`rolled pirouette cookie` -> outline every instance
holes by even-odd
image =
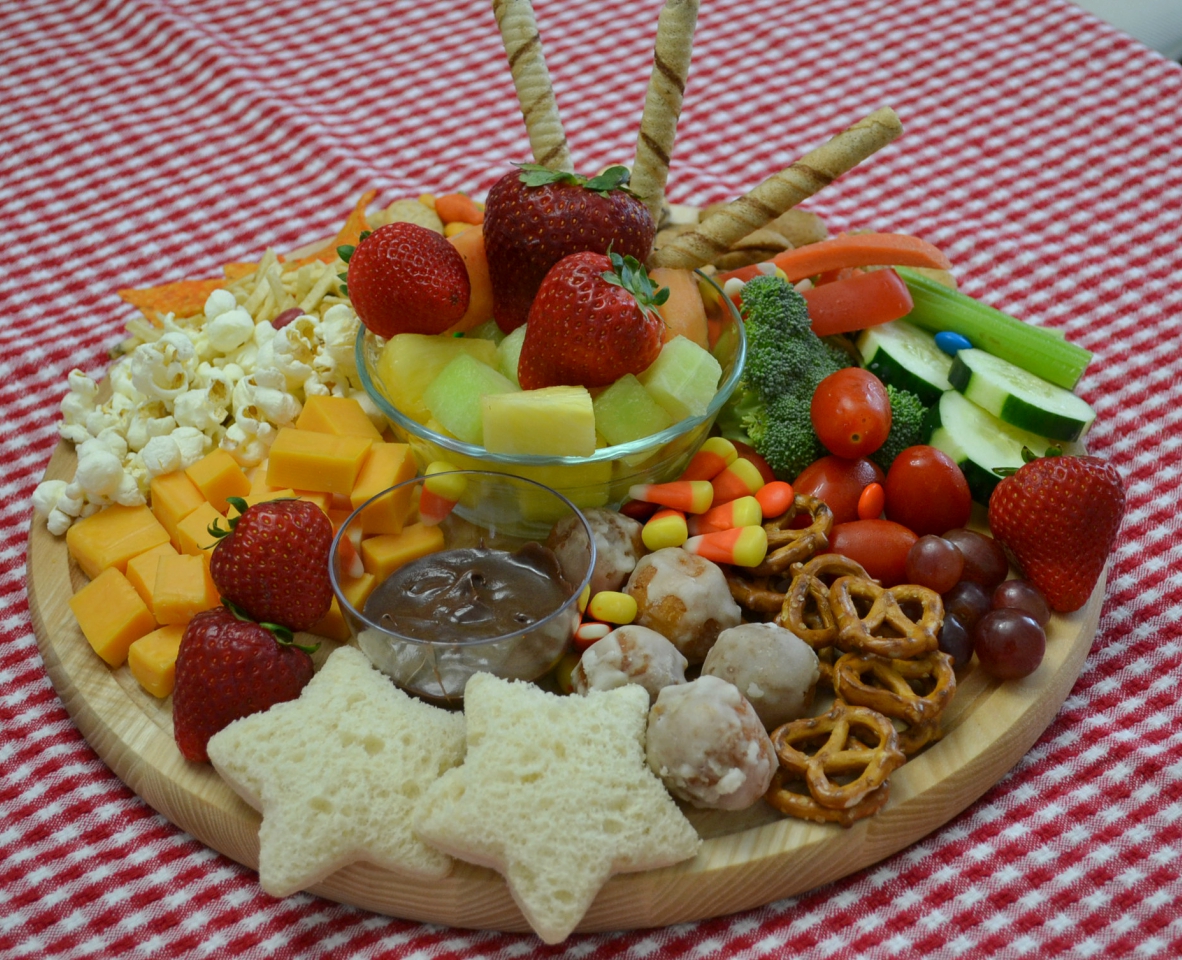
[[[573,165],[544,58],[531,0],[493,0],[493,10],[503,41],[534,158],[537,163],[552,169],[573,171]]]
[[[641,122],[630,187],[646,206],[656,224],[660,223],[666,181],[692,53],[692,44],[699,4],[698,0],[666,0],[659,18],[654,53],[654,61]]]
[[[810,196],[897,138],[902,132],[901,122],[891,108],[883,107],[805,155],[790,166],[761,183],[748,193],[718,210],[691,231],[679,236],[650,256],[649,266],[693,269],[713,262],[739,240],[770,222]]]

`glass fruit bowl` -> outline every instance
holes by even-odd
[[[536,680],[560,660],[581,618],[577,600],[590,582],[596,559],[595,541],[585,518],[569,500],[545,486],[523,478],[490,471],[452,471],[407,481],[376,495],[352,513],[334,537],[329,567],[333,588],[350,633],[371,661],[403,689],[435,701],[460,702],[468,678],[479,671],[507,679]],[[411,510],[396,534],[385,522],[393,512],[400,516]]]
[[[483,469],[525,477],[553,488],[581,508],[618,507],[627,497],[629,488],[635,484],[665,482],[677,478],[709,433],[720,409],[736,388],[747,355],[743,323],[736,308],[709,277],[698,274],[716,290],[723,314],[710,352],[722,367],[719,385],[704,414],[688,417],[648,436],[628,442],[599,447],[589,456],[556,456],[496,453],[435,430],[409,415],[394,402],[378,368],[385,341],[366,330],[357,338],[355,350],[358,371],[366,391],[389,421],[398,440],[410,444],[420,469],[435,461],[445,461],[460,469]]]

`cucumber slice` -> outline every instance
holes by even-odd
[[[1067,441],[1076,440],[1088,430],[1096,416],[1092,408],[1082,399],[1069,391],[1054,385],[1005,360],[977,348],[958,351],[949,373],[951,384],[968,399],[1004,422],[1044,437]]]
[[[953,389],[942,395],[938,404],[932,408],[931,421],[933,428],[929,443],[951,457],[961,468],[968,482],[973,499],[984,506],[1001,478],[993,470],[1000,467],[1018,468],[1023,465],[1022,448],[1026,447],[1041,456],[1055,443],[1045,438],[1005,423],[967,399]]]
[[[885,383],[913,393],[927,406],[935,405],[942,393],[952,388],[947,374],[953,359],[938,348],[932,335],[909,323],[899,320],[867,328],[858,339],[857,346],[863,358],[863,365]]]

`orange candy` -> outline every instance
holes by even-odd
[[[690,461],[680,478],[682,480],[712,480],[736,460],[738,453],[733,443],[722,437],[710,437],[703,444]]]
[[[777,480],[766,484],[753,494],[761,507],[764,517],[778,517],[782,515],[794,504],[794,491],[791,485],[784,481]]]
[[[680,480],[662,484],[644,484],[631,486],[628,494],[632,499],[645,501],[689,513],[702,513],[709,509],[714,501],[715,492],[711,482],[703,480]]]
[[[864,520],[877,519],[881,517],[885,504],[885,491],[881,484],[874,482],[866,486],[859,497],[857,508],[858,519]]]
[[[694,536],[739,527],[761,524],[764,514],[757,497],[745,496],[715,506],[703,514],[690,517],[688,521],[689,533]]]
[[[767,533],[762,526],[746,526],[702,535],[690,538],[683,545],[683,549],[717,563],[725,563],[752,568],[762,562],[766,555],[768,546]]]
[[[765,481],[757,466],[748,459],[738,458],[712,480],[714,503],[720,503],[752,495],[764,486]]]

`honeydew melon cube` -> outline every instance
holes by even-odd
[[[512,393],[505,392],[487,395],[482,399],[484,445],[490,452],[552,456],[590,456],[595,450],[595,419],[592,399],[587,389],[580,386],[555,386]]]
[[[719,363],[709,352],[685,337],[677,336],[665,344],[657,358],[638,378],[645,388],[676,422],[686,418],[704,415],[717,390],[722,371]]]
[[[479,445],[483,444],[483,429],[481,399],[487,395],[518,391],[518,387],[492,367],[465,353],[459,353],[438,375],[423,394],[423,402],[433,418],[452,434],[464,442]]]
[[[459,355],[467,355],[492,367],[496,361],[496,345],[490,340],[418,334],[398,334],[386,343],[378,359],[377,370],[388,397],[399,411],[420,423],[426,423],[431,415],[423,400],[425,391],[447,365]]]
[[[467,331],[464,335],[467,338],[482,339],[489,340],[499,345],[506,335],[500,328],[494,320],[488,320]]]
[[[673,418],[653,397],[633,374],[626,374],[604,389],[593,401],[596,428],[611,445],[622,444],[658,433],[673,423]]]
[[[497,347],[497,369],[516,384],[519,384],[518,373],[519,360],[526,332],[526,324],[516,328],[505,337]]]

